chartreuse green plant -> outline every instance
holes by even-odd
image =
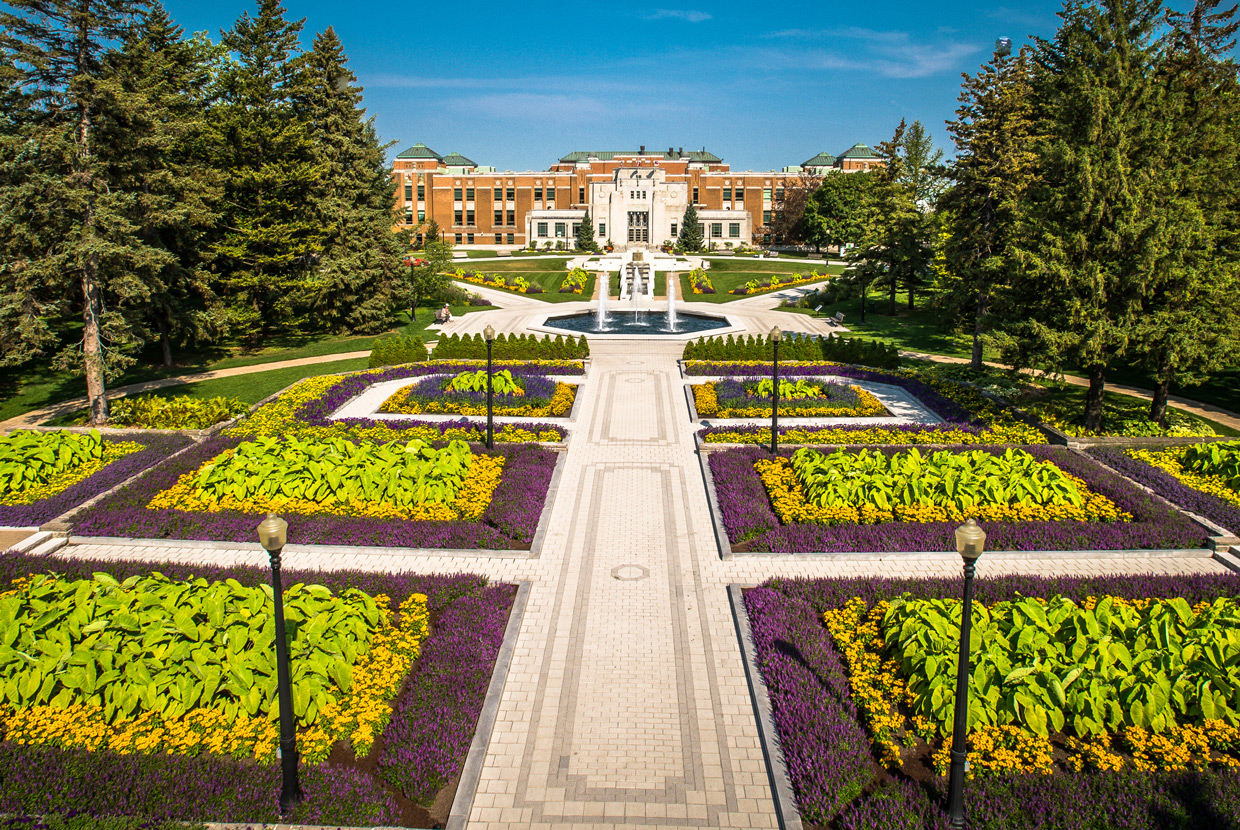
[[[784,399],[802,399],[820,396],[822,391],[821,385],[814,384],[802,378],[792,381],[781,378],[779,382],[779,398]],[[769,377],[758,382],[754,388],[753,393],[760,397],[770,397],[772,393],[773,383]]]
[[[23,431],[19,430],[0,438],[0,497],[9,496],[46,486],[56,477],[83,465],[103,460],[106,446],[98,429],[87,433]]]
[[[220,396],[202,399],[185,395],[168,398],[154,395],[120,398],[110,404],[110,421],[116,426],[152,429],[204,429],[217,423],[229,420],[248,411],[250,405],[238,399]]]
[[[1232,597],[1192,607],[1181,598],[1129,601],[1105,597],[1079,605],[1059,596],[1047,601],[1027,597],[986,607],[974,604],[968,720],[970,727],[1016,725],[1041,736],[1065,731],[1084,738],[1134,727],[1158,733],[1179,726],[1219,721],[1234,727],[1240,724],[1240,611]],[[951,727],[961,604],[957,600],[892,600],[882,618],[882,638],[907,679],[911,712],[929,720],[944,735]]]
[[[1228,442],[1226,443],[1207,443],[1192,445],[1184,449],[1181,459],[1183,467],[1194,472],[1216,476],[1230,489],[1240,492],[1240,442]]]
[[[484,370],[462,372],[451,379],[446,387],[449,391],[466,392],[485,392],[488,384],[488,373]],[[514,378],[510,370],[504,369],[492,373],[491,380],[493,392],[501,394],[519,395],[522,391],[522,387],[519,381]]]

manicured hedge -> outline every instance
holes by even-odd
[[[427,361],[428,357],[428,351],[421,337],[401,336],[390,336],[376,339],[373,343],[368,365],[372,369],[380,367]]]
[[[826,360],[890,370],[900,367],[901,359],[895,345],[874,341],[828,335],[824,337],[791,332],[780,343],[780,361],[809,361]],[[745,360],[773,360],[773,345],[767,336],[728,336],[704,338],[686,343],[682,356],[684,360],[730,361]]]
[[[307,799],[286,819],[296,823],[344,825],[393,824],[401,822],[402,804],[384,786],[390,783],[414,803],[428,806],[444,783],[459,774],[478,719],[516,590],[513,585],[489,585],[483,577],[465,574],[431,576],[350,571],[321,572],[292,569],[284,571],[285,583],[315,582],[337,592],[353,588],[390,597],[393,612],[412,592],[426,593],[434,624],[418,665],[402,693],[392,703],[392,718],[379,743],[385,746],[376,775],[330,763],[300,768],[300,782]],[[126,815],[158,820],[278,822],[279,767],[210,756],[126,755],[0,742],[0,812],[34,814],[83,810],[93,815]],[[0,585],[30,573],[53,571],[74,578],[89,578],[95,571],[105,571],[120,579],[157,570],[173,579],[236,580],[247,587],[269,583],[267,568],[193,566],[174,563],[61,559],[10,554],[0,559]],[[435,762],[417,768],[406,761],[410,753]],[[404,746],[405,736],[421,736],[419,746]]]
[[[584,335],[579,337],[558,335],[554,337],[529,334],[508,334],[500,333],[492,343],[492,359],[518,359],[522,360],[543,359],[584,359],[590,355],[587,339]],[[434,359],[484,359],[487,355],[486,342],[479,333],[471,336],[454,334],[444,336],[438,341],[432,354]]]
[[[842,660],[821,620],[822,614],[860,596],[869,604],[907,594],[920,598],[960,596],[961,579],[893,579],[869,577],[854,579],[774,579],[744,594],[758,665],[767,686],[776,727],[799,810],[807,822],[854,830],[937,830],[945,827],[946,780],[934,778],[922,785],[883,771],[869,754],[857,750],[857,740],[865,738],[850,697]],[[1237,830],[1240,826],[1240,773],[1235,772],[1119,773],[1027,775],[966,781],[965,792],[970,827],[976,830],[1061,830],[1129,828],[1133,830]],[[1130,598],[1182,597],[1193,603],[1240,595],[1240,574],[1219,575],[1111,577],[1059,577],[1005,576],[979,579],[975,584],[976,600],[985,604],[1010,599],[1015,595],[1046,597],[1059,594],[1081,602],[1085,597],[1107,595]]]
[[[818,525],[809,523],[781,525],[773,510],[764,487],[752,465],[769,454],[754,446],[709,453],[708,461],[724,526],[734,550],[785,552],[848,552],[953,551],[953,522]],[[1064,448],[1029,446],[1025,449],[1040,460],[1049,460],[1134,516],[1135,521],[1126,523],[1080,522],[985,522],[988,550],[1106,550],[1195,548],[1203,545],[1208,531],[1184,515],[1136,487]],[[1003,447],[969,447],[960,449],[985,449],[1002,453]],[[785,448],[779,453],[788,458],[793,451]]]

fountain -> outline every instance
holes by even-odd
[[[607,309],[607,303],[609,295],[609,279],[605,273],[600,273],[595,280],[602,280],[596,309],[595,326],[595,331],[600,332],[605,332],[609,330],[608,325],[609,320]]]
[[[673,271],[669,271],[666,278],[667,288],[667,323],[669,331],[673,332],[677,332],[677,320],[675,304],[676,285],[678,282],[678,274]]]

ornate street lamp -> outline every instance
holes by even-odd
[[[963,829],[966,825],[963,798],[963,787],[966,768],[967,695],[970,672],[969,657],[973,584],[976,560],[983,552],[986,534],[971,517],[962,525],[955,529],[956,548],[964,563],[964,591],[960,635],[952,746],[950,753],[948,812],[950,827]]]
[[[1001,37],[996,40],[994,52],[996,57],[1007,57],[1011,54],[1012,48],[1012,40],[1007,37]]]
[[[282,774],[279,806],[282,815],[286,815],[303,797],[299,784],[295,726],[281,579],[281,553],[287,538],[287,522],[275,514],[270,512],[257,529],[260,544],[268,553],[271,567],[275,617],[275,634],[280,732],[280,754]]]
[[[772,382],[772,402],[770,451],[772,456],[776,455],[778,443],[778,436],[777,432],[778,424],[779,388],[778,362],[779,358],[779,347],[782,336],[781,330],[776,326],[770,331],[770,337],[773,347]]]
[[[487,347],[487,420],[486,443],[488,449],[494,449],[493,430],[493,397],[492,364],[493,344],[495,337],[495,330],[489,323],[484,330],[484,337]]]

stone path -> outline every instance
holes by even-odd
[[[680,344],[613,340],[593,347],[593,361],[540,558],[531,559],[366,553],[335,556],[289,546],[285,566],[479,572],[496,579],[530,581],[531,591],[469,822],[470,830],[703,827],[777,827],[769,781],[727,596],[728,584],[754,584],[770,576],[951,575],[960,571],[953,559],[843,561],[827,559],[719,559],[676,363]],[[1222,572],[1224,567],[1211,559],[1113,559],[983,560],[978,568],[981,577],[1004,572],[1072,574]],[[107,558],[143,558],[219,564],[266,562],[259,548],[75,545],[60,554]]]

